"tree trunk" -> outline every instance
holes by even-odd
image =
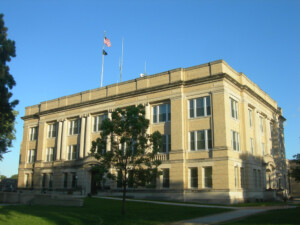
[[[125,179],[123,181],[123,193],[122,208],[122,215],[125,215],[125,208],[126,194],[126,189],[127,181],[126,183],[127,179],[126,180],[127,173],[125,169]]]

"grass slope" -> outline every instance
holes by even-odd
[[[67,225],[72,224],[81,225],[85,224],[110,225],[119,225],[123,224],[130,225],[142,225],[159,224],[198,217],[205,216],[211,214],[225,212],[231,210],[225,209],[197,208],[192,207],[170,206],[147,203],[127,202],[126,203],[127,212],[125,216],[121,216],[121,201],[92,198],[86,198],[83,207],[70,207],[48,206],[27,206],[23,205],[13,206],[0,206],[0,225],[13,224],[47,225],[62,224]]]

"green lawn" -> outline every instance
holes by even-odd
[[[226,223],[222,223],[222,224],[239,225],[287,225],[293,225],[300,224],[300,207],[296,207],[298,208],[290,209],[286,209],[272,210],[262,213],[243,218],[243,219],[231,222]]]
[[[110,200],[94,198],[86,198],[83,207],[69,207],[47,206],[27,206],[23,205],[11,206],[0,206],[0,225],[9,224],[17,225],[26,224],[35,225],[62,224],[66,225],[70,224],[74,224],[78,225],[83,224],[111,225],[116,224],[140,225],[147,224],[159,224],[192,218],[204,216],[211,214],[224,212],[231,210],[225,209],[197,208],[192,207],[170,206],[147,203],[129,202],[126,203],[127,208],[127,212],[125,216],[121,216],[121,201],[117,200]]]

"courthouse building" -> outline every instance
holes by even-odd
[[[163,198],[193,201],[229,203],[252,200],[260,200],[270,198],[276,189],[285,189],[287,184],[287,174],[283,130],[284,117],[281,109],[273,99],[242,73],[237,72],[222,60],[187,68],[180,68],[124,82],[82,92],[43,102],[37,105],[26,107],[24,119],[24,130],[20,153],[18,188],[34,192],[62,192],[79,191],[84,195],[95,191],[95,182],[90,168],[98,163],[90,154],[91,142],[99,137],[101,121],[105,118],[111,116],[111,112],[120,107],[143,104],[146,110],[146,116],[150,121],[149,132],[159,131],[163,134],[164,148],[157,156],[163,162],[160,166],[163,173],[156,181],[156,187],[136,189],[129,187],[129,195],[143,197]],[[111,195],[118,194],[118,182],[108,181],[102,194],[109,193]]]

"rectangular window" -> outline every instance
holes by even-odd
[[[212,143],[211,130],[198,130],[200,131],[195,131],[189,132],[190,145],[190,149],[191,151],[200,150],[207,150],[212,148]]]
[[[63,180],[63,187],[66,188],[68,187],[68,173],[64,173]]]
[[[204,170],[204,187],[207,188],[212,188],[212,167],[205,167]]]
[[[262,133],[264,132],[263,119],[264,118],[260,116],[260,129]]]
[[[102,123],[103,120],[107,119],[107,114],[102,114],[104,115],[98,115],[93,117],[93,132],[97,132],[101,131],[101,127]]]
[[[42,188],[45,188],[46,186],[46,174],[43,173],[42,176]]]
[[[72,182],[71,187],[73,188],[77,188],[77,177],[76,173],[72,173]]]
[[[169,169],[163,169],[163,188],[169,188],[170,183],[169,182]]]
[[[254,186],[256,189],[258,184],[257,179],[257,170],[255,169],[253,169],[253,176],[254,182]]]
[[[31,127],[30,130],[30,136],[29,137],[30,141],[33,141],[37,139],[37,127]]]
[[[249,119],[249,125],[251,129],[253,125],[252,122],[252,110],[250,109],[248,109]]]
[[[165,153],[169,153],[171,150],[171,135],[162,135],[162,152]]]
[[[46,154],[46,161],[49,162],[54,161],[54,148],[52,147],[48,148],[47,147]]]
[[[239,133],[235,131],[232,131],[232,148],[236,151],[240,151],[239,135]]]
[[[51,172],[49,175],[49,180],[48,187],[51,188],[53,187],[53,175]]]
[[[250,144],[251,154],[254,154],[254,145],[253,138],[250,138]]]
[[[48,138],[52,138],[56,137],[56,131],[57,127],[55,122],[54,124],[48,124],[48,129],[47,136]]]
[[[190,179],[190,188],[198,188],[198,168],[190,168],[189,170],[190,176],[189,175]]]
[[[230,97],[231,111],[231,117],[237,119],[238,119],[238,102],[231,98]]]
[[[68,146],[67,159],[70,160],[74,160],[78,158],[78,150],[77,152],[78,148],[77,145],[70,145]]]
[[[236,166],[235,165],[234,170],[235,184],[235,188],[238,188],[238,167]]]
[[[156,106],[153,107],[153,123],[167,122],[171,120],[171,110],[169,102],[168,104],[164,104]]]
[[[27,162],[30,163],[34,163],[35,161],[35,151],[36,150],[32,149],[28,151],[28,158]]]
[[[195,99],[193,99],[189,100],[189,114],[190,118],[193,118],[207,116],[211,115],[210,97],[208,95],[207,97],[203,97]]]
[[[24,181],[25,183],[25,187],[28,188],[29,186],[29,174],[25,174],[25,181]]]
[[[74,135],[79,133],[80,127],[80,120],[78,119],[74,120],[69,121],[69,135]]]
[[[245,172],[244,168],[241,167],[240,170],[241,184],[241,188],[245,188]]]
[[[264,143],[260,144],[262,145],[262,154],[264,157],[265,153],[265,144]]]

